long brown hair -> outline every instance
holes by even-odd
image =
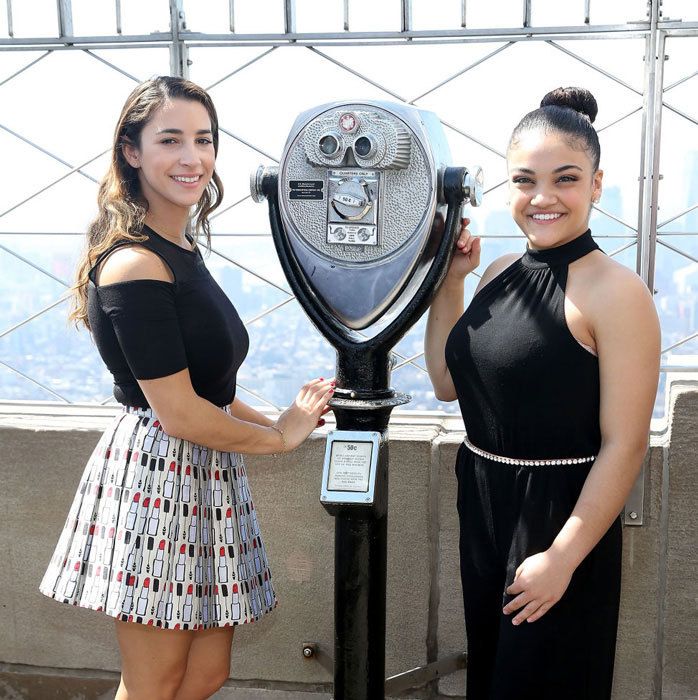
[[[140,84],[128,97],[120,115],[115,131],[110,167],[98,190],[98,214],[88,228],[86,246],[77,267],[75,284],[73,288],[73,306],[69,318],[78,325],[82,323],[89,329],[87,310],[88,275],[100,255],[120,241],[140,242],[147,238],[140,232],[149,206],[141,191],[137,170],[128,163],[123,152],[123,146],[130,143],[140,148],[141,132],[156,111],[171,99],[183,99],[202,103],[210,116],[214,153],[218,154],[219,134],[217,113],[210,97],[201,87],[185,79],[167,76],[160,76]],[[223,197],[223,185],[215,169],[211,180],[195,208],[193,215],[194,224],[193,235],[197,240],[202,233],[210,247],[210,213],[218,207]]]

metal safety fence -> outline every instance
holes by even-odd
[[[79,342],[64,323],[73,265],[109,150],[109,134],[119,106],[132,86],[156,72],[190,77],[209,89],[220,111],[222,139],[219,161],[229,202],[214,214],[210,265],[250,328],[253,348],[239,385],[254,401],[278,408],[288,403],[300,378],[330,371],[334,361],[329,349],[301,313],[278,268],[262,210],[251,205],[246,179],[254,164],[276,162],[294,115],[311,105],[356,96],[400,101],[437,112],[445,127],[455,160],[483,164],[488,181],[483,208],[473,214],[473,229],[486,239],[485,261],[522,244],[506,212],[505,142],[517,118],[557,84],[583,83],[597,95],[606,120],[598,125],[606,167],[604,199],[593,208],[592,229],[607,253],[636,270],[655,293],[663,327],[663,372],[698,370],[698,102],[694,99],[698,75],[698,9],[681,0],[628,0],[616,4],[615,15],[603,4],[585,0],[563,10],[547,0],[511,0],[500,3],[496,18],[486,16],[484,0],[443,0],[441,16],[421,0],[386,1],[380,12],[364,0],[213,0],[203,3],[169,0],[150,12],[155,32],[127,33],[143,9],[125,0],[89,3],[78,0],[4,0],[6,13],[0,28],[0,150],[17,154],[4,169],[0,200],[0,285],[10,313],[0,319],[0,399],[109,402],[109,382],[85,336]],[[394,384],[416,396],[415,408],[443,408],[430,395],[421,348],[422,321],[395,349]],[[30,33],[41,15],[42,36]]]

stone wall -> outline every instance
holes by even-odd
[[[37,587],[58,536],[82,468],[114,409],[17,405],[0,404],[0,549],[3,565],[0,569],[0,661],[5,671],[36,666],[44,673],[89,675],[118,669],[118,656],[111,624],[100,614],[61,605],[38,594]],[[698,669],[695,662],[698,645],[698,520],[695,516],[698,479],[698,382],[671,381],[668,430],[654,437],[646,460],[644,525],[624,528],[623,592],[614,693],[615,700],[698,698]],[[390,676],[464,649],[464,633],[458,568],[454,460],[462,434],[457,421],[439,416],[397,415],[391,425],[387,669]],[[273,614],[236,634],[230,677],[248,686],[318,689],[330,687],[331,675],[320,663],[302,657],[302,642],[317,642],[326,653],[332,654],[333,558],[333,521],[319,505],[319,486],[324,440],[320,432],[292,455],[248,458],[248,472],[281,603]],[[444,696],[463,697],[464,671],[441,679],[438,690]]]

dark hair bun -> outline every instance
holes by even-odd
[[[545,95],[540,104],[540,107],[551,106],[568,107],[588,117],[591,123],[594,122],[598,112],[598,106],[594,97],[591,92],[583,88],[573,87],[561,87],[553,90]]]

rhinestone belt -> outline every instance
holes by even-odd
[[[466,436],[464,439],[464,443],[468,449],[478,456],[497,462],[511,465],[534,466],[568,465],[586,463],[594,461],[597,457],[593,456],[574,458],[546,459],[521,459],[502,456],[491,453],[481,449],[473,445]]]

